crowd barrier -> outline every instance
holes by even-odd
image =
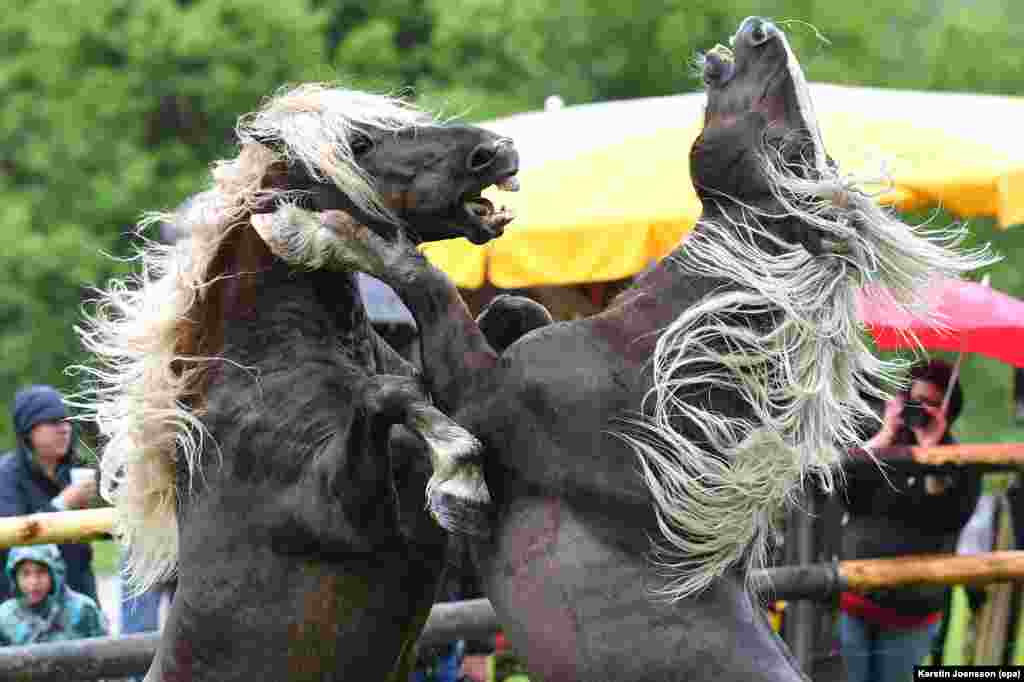
[[[829,601],[842,591],[866,592],[877,588],[916,584],[980,585],[1024,579],[1024,551],[1004,551],[966,556],[934,555],[782,566],[755,572],[753,582],[764,599]],[[145,674],[160,642],[158,633],[118,637],[96,638],[46,644],[0,648],[0,679],[30,679],[36,682],[67,680],[94,680]],[[116,510],[104,508],[13,517],[0,519],[0,547],[91,540],[106,536],[115,529]],[[851,452],[851,460],[876,463],[876,459],[897,466],[968,465],[999,469],[1024,466],[1024,444],[958,445],[954,446],[887,448],[872,454]],[[486,639],[501,628],[488,599],[436,604],[432,609],[418,646],[431,646],[458,639]]]

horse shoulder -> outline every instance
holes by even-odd
[[[582,481],[587,488],[598,484],[609,470],[633,466],[634,458],[611,433],[617,428],[618,420],[637,407],[641,398],[639,372],[578,323],[558,323],[534,331],[506,350],[494,371],[480,382],[455,419],[484,442],[488,456],[500,460],[502,467],[517,478],[548,485],[557,485],[559,481]]]

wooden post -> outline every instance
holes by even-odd
[[[56,543],[87,542],[112,531],[118,514],[114,508],[98,508],[85,510],[34,514],[26,516],[0,518],[0,547],[5,548],[20,545],[30,545]]]
[[[812,670],[815,634],[817,630],[816,616],[817,610],[813,602],[802,600],[790,605],[785,616],[785,639],[802,670],[809,674]],[[801,499],[803,504],[793,509],[790,515],[791,532],[787,534],[787,541],[794,543],[795,563],[798,567],[813,565],[816,560],[815,533],[815,522],[817,496],[812,486],[807,486]]]

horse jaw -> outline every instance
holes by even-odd
[[[800,150],[811,147],[811,154],[804,154],[806,164],[819,173],[824,172],[828,161],[808,85],[803,70],[784,33],[768,20],[748,16],[729,40],[734,50],[719,44],[703,56],[702,70],[708,89],[708,103],[705,116],[705,130],[731,126],[748,114],[760,112],[768,123],[765,132],[784,141],[797,133],[806,139]]]
[[[810,137],[814,152],[814,169],[822,173],[826,166],[826,155],[818,121],[813,106],[808,84],[801,66],[791,47],[785,34],[780,31],[777,38],[782,42],[787,54],[787,69],[789,76],[789,86],[793,90],[792,95],[795,99],[795,105],[796,113]]]

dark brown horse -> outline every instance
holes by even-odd
[[[431,406],[415,370],[372,331],[353,274],[293,268],[271,254],[253,227],[262,212],[307,209],[340,211],[386,236],[428,240],[462,234],[479,243],[500,233],[510,217],[478,196],[487,185],[511,183],[519,160],[510,142],[478,128],[440,124],[395,100],[309,84],[279,95],[241,123],[239,156],[216,165],[212,189],[198,196],[176,220],[188,237],[176,247],[151,247],[141,256],[145,272],[132,283],[112,285],[82,338],[100,359],[92,408],[107,441],[102,456],[104,495],[118,507],[122,532],[130,544],[133,582],[142,589],[177,570],[178,588],[157,657],[146,680],[190,682],[240,680],[408,680],[414,644],[435,597],[448,540],[424,507],[451,530],[477,532],[489,501],[478,465],[478,441]],[[322,234],[293,248],[315,248]]]
[[[452,283],[416,252],[327,212],[316,220],[379,265],[371,274],[388,282],[412,310],[419,324],[425,375],[437,404],[485,443],[485,478],[495,503],[494,536],[475,546],[487,593],[513,644],[539,679],[554,681],[794,681],[802,675],[764,618],[747,578],[774,532],[774,523],[806,476],[818,476],[829,486],[842,449],[857,442],[856,423],[871,414],[859,391],[879,392],[864,379],[890,370],[866,348],[856,313],[856,291],[874,280],[895,287],[902,302],[911,306],[932,273],[955,275],[984,263],[985,254],[955,255],[946,239],[925,236],[895,219],[837,169],[825,153],[801,70],[782,31],[767,20],[748,18],[732,38],[733,48],[713,48],[703,61],[708,100],[703,131],[690,151],[691,177],[704,205],[702,217],[689,238],[598,316],[536,328],[498,355],[472,320]],[[330,267],[358,267],[350,254]],[[297,223],[283,221],[279,241]]]

